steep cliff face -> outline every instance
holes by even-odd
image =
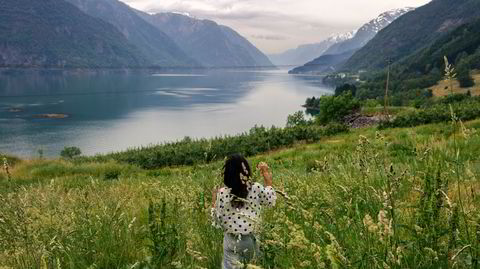
[[[62,0],[1,0],[0,5],[0,66],[19,67],[135,67],[147,65],[148,61],[135,47],[128,42],[120,32],[111,25],[101,20],[88,16],[72,5]]]
[[[268,67],[273,65],[269,59],[258,49],[245,38],[232,29],[228,27],[220,25],[213,21],[209,20],[201,20],[185,15],[174,13],[161,13],[152,15],[144,13],[138,13],[146,20],[173,39],[187,54],[203,65],[209,67]]]
[[[117,0],[67,0],[89,15],[103,20],[109,23],[122,33],[126,39],[138,49],[151,63],[151,65],[165,67],[179,67],[198,66],[199,64],[195,61],[186,53],[166,34],[143,19],[138,13],[138,11]]]

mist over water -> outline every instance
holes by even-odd
[[[43,150],[44,156],[52,157],[57,156],[64,146],[78,146],[86,156],[182,139],[186,136],[197,138],[236,134],[247,131],[255,125],[274,126],[283,127],[289,114],[302,109],[302,105],[307,97],[323,95],[333,91],[321,83],[322,77],[288,75],[285,70],[266,70],[260,71],[238,70],[217,70],[213,71],[202,71],[191,74],[112,73],[108,74],[48,74],[24,72],[0,75],[0,152],[26,157],[38,156],[38,149]],[[64,114],[69,116],[63,119],[37,118],[43,114]]]

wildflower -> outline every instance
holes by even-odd
[[[445,71],[445,79],[450,82],[450,90],[451,94],[453,94],[453,90],[452,81],[456,78],[457,74],[456,75],[455,68],[449,62],[447,57],[445,56],[444,55],[445,68],[444,73]]]
[[[426,247],[424,249],[427,253],[428,254],[434,259],[432,260],[438,261],[439,257],[438,259],[438,255],[436,251],[430,248]]]
[[[295,229],[291,234],[291,238],[293,238],[288,242],[287,247],[287,249],[292,249],[307,250],[308,248],[309,242],[307,238],[305,236],[303,230],[299,229]]]
[[[330,239],[330,243],[326,248],[326,252],[327,256],[331,263],[333,268],[341,268],[348,267],[349,262],[348,261],[348,260],[343,253],[343,251],[341,247],[336,239],[334,235],[329,232],[325,232]]]
[[[246,268],[249,269],[264,269],[262,267],[251,264],[248,264]]]
[[[375,134],[375,139],[383,141],[385,138],[381,133],[377,131]]]
[[[380,239],[383,243],[388,237],[393,236],[393,225],[392,220],[389,220],[387,216],[387,212],[381,209],[378,215],[378,223]]]
[[[173,267],[178,269],[183,268],[183,266],[181,262],[179,261],[175,261],[170,264],[173,266]]]
[[[311,262],[306,260],[307,261],[303,261],[300,263],[300,267],[304,268],[305,267],[309,267],[311,264]]]
[[[8,181],[9,180],[11,179],[11,175],[9,169],[9,165],[8,161],[6,157],[4,157],[3,160],[3,167],[5,172],[7,176]]]
[[[414,225],[414,228],[417,234],[419,234],[423,232],[423,228],[417,225]]]
[[[364,227],[365,226],[369,232],[374,233],[378,230],[378,226],[374,222],[370,215],[366,214],[363,220]]]

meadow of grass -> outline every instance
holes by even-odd
[[[479,268],[480,250],[480,155],[479,120],[465,123],[451,122],[408,128],[378,130],[372,127],[324,138],[313,144],[298,143],[287,149],[282,149],[249,158],[254,168],[259,161],[268,161],[274,176],[274,187],[282,193],[275,208],[266,210],[257,231],[263,254],[246,268]],[[103,162],[88,161],[44,160],[21,160],[9,165],[9,177],[4,170],[0,173],[0,268],[220,268],[222,256],[222,231],[213,228],[209,217],[210,190],[221,182],[222,161],[147,170],[138,166],[112,160]]]
[[[444,97],[450,95],[452,91],[457,94],[464,94],[470,91],[472,96],[480,96],[480,71],[476,70],[472,72],[472,78],[474,79],[475,85],[471,87],[467,88],[462,88],[460,87],[460,83],[457,81],[451,82],[447,80],[443,80],[438,82],[436,85],[431,87],[434,96],[440,97]],[[450,87],[454,87],[451,90]]]

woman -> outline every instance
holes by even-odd
[[[243,156],[236,154],[229,157],[226,161],[224,167],[224,181],[225,187],[218,190],[214,189],[212,193],[212,217],[215,226],[223,229],[224,233],[223,247],[224,249],[224,256],[222,264],[222,269],[243,268],[242,265],[250,262],[259,250],[257,244],[254,233],[255,227],[259,219],[262,206],[274,207],[276,200],[276,194],[272,186],[272,176],[266,163],[260,163],[257,168],[259,169],[264,179],[264,186],[250,181],[252,175],[249,163]]]

